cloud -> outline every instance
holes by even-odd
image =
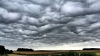
[[[95,23],[88,27],[90,28],[86,31],[88,32],[90,32],[97,31],[100,27],[100,22],[96,22],[98,23]]]
[[[73,15],[78,14],[83,12],[84,8],[82,8],[82,4],[77,2],[66,2],[61,8],[61,13],[68,15]]]
[[[30,17],[27,19],[29,24],[38,25],[39,24],[39,20],[35,18],[31,17]]]
[[[31,47],[31,49],[34,45],[34,48],[38,48],[40,44],[43,47],[52,45],[53,46],[59,45],[65,43],[63,44],[76,43],[81,43],[89,41],[97,41],[97,38],[99,41],[99,35],[100,29],[99,31],[100,25],[100,19],[99,21],[100,15],[100,10],[99,5],[100,1],[94,0],[59,0],[39,0],[41,1],[33,0],[0,0],[0,34],[1,32],[0,37],[0,44],[2,44],[9,47],[13,46],[14,47],[24,47],[22,46]],[[6,41],[7,43],[4,42]],[[83,44],[86,45],[88,44]],[[61,47],[56,47],[59,48]],[[67,45],[66,47],[68,47]],[[30,45],[27,45],[28,44]]]
[[[47,6],[48,5],[52,4],[53,0],[39,0],[41,1],[34,0],[29,1],[32,2],[36,4],[43,5]]]
[[[1,10],[0,15],[0,21],[6,23],[12,22],[16,22],[16,20],[19,20],[21,16],[19,15],[21,14],[9,12],[5,9],[4,8],[0,8],[0,12]]]

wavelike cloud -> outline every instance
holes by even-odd
[[[0,34],[1,32],[0,37],[1,35],[0,44],[1,44],[9,46],[13,44],[13,46],[16,46],[22,44],[24,44],[20,46],[26,46],[25,42],[26,44],[27,42],[31,45],[27,46],[29,47],[33,46],[38,47],[33,44],[30,43],[35,43],[36,40],[37,44],[42,45],[52,44],[54,45],[62,43],[67,43],[76,42],[80,40],[80,42],[91,41],[89,40],[94,40],[98,39],[99,30],[100,26],[99,24],[100,24],[99,16],[100,12],[100,4],[99,6],[100,1],[94,0],[84,0],[86,1],[80,0],[38,0],[19,0],[0,0]],[[9,42],[7,43],[1,43],[5,41]],[[85,38],[87,37],[92,37],[90,38]],[[92,34],[95,33],[97,34]],[[4,40],[1,40],[2,39]],[[42,44],[39,44],[40,43]]]

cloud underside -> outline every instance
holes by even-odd
[[[41,47],[48,46],[57,46],[65,44],[76,43],[82,43],[85,45],[87,45],[83,43],[84,42],[94,41],[98,43],[100,40],[99,41],[100,27],[100,4],[99,6],[100,1],[94,0],[84,0],[86,1],[80,0],[38,0],[18,0],[0,0],[0,44],[10,47],[24,47],[24,46],[33,48],[41,46]],[[91,46],[90,44],[89,46]]]

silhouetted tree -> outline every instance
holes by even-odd
[[[7,49],[6,48],[5,53],[10,54],[14,53],[13,52],[12,50]]]
[[[100,50],[100,48],[83,48],[83,50]]]
[[[12,54],[14,52],[11,50],[9,50],[8,54]]]
[[[18,48],[17,51],[35,51],[33,49],[23,48]]]
[[[0,46],[0,54],[4,54],[5,52],[5,47],[1,45]]]

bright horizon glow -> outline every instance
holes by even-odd
[[[96,44],[100,44],[100,42],[89,41],[87,42],[76,43],[64,44],[60,46],[61,45],[55,46],[48,46],[44,47],[46,46],[42,47],[32,48],[30,49],[39,50],[82,50],[84,48],[99,48],[100,46],[100,45],[96,45]],[[11,48],[10,47],[7,49],[16,50],[18,49],[16,48],[23,48],[25,47],[21,47]],[[5,47],[7,48],[6,45]],[[91,45],[91,43],[92,43],[92,44]],[[26,48],[27,48],[27,47],[26,46]]]

